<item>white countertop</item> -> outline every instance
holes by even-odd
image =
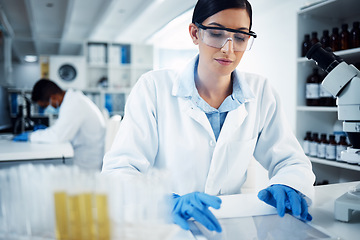
[[[12,141],[12,135],[0,135],[0,161],[7,161],[30,160],[57,159],[60,158],[71,158],[74,156],[74,152],[72,146],[69,142],[63,143],[40,143],[20,142],[16,142]]]
[[[338,221],[334,217],[334,203],[336,199],[348,191],[350,187],[355,186],[360,183],[360,181],[356,182],[333,184],[318,186],[315,187],[315,199],[314,204],[310,207],[309,211],[313,218],[313,220],[308,224],[319,230],[340,240],[355,240],[360,239],[360,212],[357,212],[351,220],[347,223]],[[225,223],[229,220],[234,219],[234,222],[239,219],[240,215],[248,218],[250,209],[240,209],[244,207],[243,203],[248,203],[251,197],[244,197],[240,194],[238,195],[222,196],[223,203],[221,208],[225,211],[213,212],[218,218],[220,217],[219,221]],[[173,240],[186,239],[190,239],[205,240],[205,237],[191,236],[190,231],[180,230]],[[224,234],[217,236],[214,233],[214,237],[209,239],[235,240],[239,235],[233,239],[224,238]],[[261,215],[258,209],[255,209],[253,215]],[[264,214],[272,214],[268,209],[264,209]],[[229,209],[234,209],[231,213]],[[237,197],[239,201],[235,201]],[[225,215],[229,213],[229,217]]]
[[[360,181],[355,182],[350,182],[346,183],[332,184],[320,186],[315,186],[315,203],[311,206],[309,210],[313,217],[311,224],[318,226],[324,229],[328,232],[345,240],[356,240],[360,239],[360,212],[357,212],[351,220],[347,223],[339,221],[334,218],[334,203],[336,199],[348,191],[350,187],[355,186],[360,183]]]

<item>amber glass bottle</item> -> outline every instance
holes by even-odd
[[[355,22],[353,22],[353,27],[350,33],[350,42],[351,48],[355,48],[360,47],[360,33],[359,22],[357,21]]]
[[[311,47],[310,36],[309,34],[305,34],[304,39],[304,41],[302,43],[301,56],[304,57],[305,57],[306,54]]]
[[[309,155],[310,151],[310,144],[312,140],[311,136],[311,132],[309,130],[308,132],[307,130],[306,135],[303,142],[303,149],[305,154],[308,155]]]
[[[348,24],[342,24],[342,30],[340,34],[340,50],[345,50],[350,48],[350,34],[348,30]]]
[[[320,142],[318,146],[318,150],[317,155],[318,158],[325,158],[326,154],[326,146],[328,145],[327,136],[326,134],[321,134]]]
[[[336,148],[337,144],[335,140],[335,135],[331,134],[330,136],[329,134],[329,141],[326,147],[326,159],[331,160],[335,160],[336,158]]]
[[[312,142],[310,144],[310,151],[309,155],[315,157],[317,157],[318,146],[320,142],[320,141],[318,137],[318,133],[313,133],[312,138]]]
[[[322,37],[320,39],[320,43],[321,43],[323,48],[326,49],[324,48],[330,47],[330,39],[329,32],[328,30],[324,30],[323,33]]]
[[[339,51],[340,49],[340,42],[339,29],[336,27],[332,29],[332,33],[330,37],[330,46],[333,52],[334,51]]]
[[[309,76],[308,77],[306,83],[306,105],[309,106],[319,106],[320,98],[319,94],[320,92],[320,87],[321,79],[322,79],[318,72],[318,68],[314,68],[313,71],[313,73]]]
[[[310,39],[311,45],[311,46],[315,45],[318,41],[319,42],[318,36],[317,32],[312,32],[311,37],[311,41]]]
[[[344,135],[340,136],[340,139],[336,147],[336,161],[338,161],[342,162],[343,160],[341,158],[341,151],[343,151],[347,149],[348,145],[347,141],[346,140],[346,136],[342,136]]]

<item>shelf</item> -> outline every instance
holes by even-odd
[[[342,168],[356,171],[360,171],[360,165],[349,164],[347,163],[339,162],[335,160],[330,160],[322,159],[311,157],[309,157],[309,158],[311,162],[325,165]]]
[[[89,68],[102,68],[106,69],[107,68],[107,64],[100,64],[88,63],[87,66]]]
[[[314,106],[297,106],[296,110],[298,111],[302,111],[317,112],[337,112],[337,107],[333,107],[319,106],[320,107]]]
[[[347,1],[339,0],[327,0],[325,1],[321,1],[320,3],[304,8],[297,13],[300,15],[306,15],[308,16],[321,18],[328,19],[342,19],[346,13],[347,18],[348,17],[355,17],[359,15],[359,9],[356,7],[358,3],[358,0],[345,0]]]

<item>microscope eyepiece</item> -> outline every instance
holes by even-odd
[[[328,73],[338,65],[342,60],[335,55],[331,52],[327,51],[323,48],[322,47],[320,43],[315,43],[309,50],[306,55],[306,56],[309,60],[313,59],[319,66],[323,70]]]

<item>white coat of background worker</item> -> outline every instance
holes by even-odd
[[[74,164],[83,169],[101,170],[102,164],[102,160],[104,153],[105,129],[105,120],[99,108],[87,97],[80,91],[70,89],[64,92],[55,82],[45,79],[41,79],[33,86],[32,97],[32,101],[37,103],[42,108],[58,109],[58,118],[52,126],[29,133],[26,132],[13,138],[16,141],[26,141],[44,143],[63,142],[70,141],[74,149]]]
[[[308,212],[314,193],[313,183],[315,179],[310,162],[293,134],[280,105],[279,98],[267,79],[254,74],[243,73],[236,69],[245,51],[249,49],[256,35],[251,29],[252,23],[252,11],[250,3],[245,0],[198,0],[194,10],[192,22],[189,27],[191,39],[199,48],[199,53],[182,71],[168,70],[156,70],[143,75],[134,87],[127,101],[124,118],[111,149],[104,157],[103,173],[114,174],[144,174],[151,168],[166,169],[170,173],[174,195],[173,218],[175,222],[185,229],[190,229],[187,220],[192,217],[210,230],[221,231],[221,226],[207,207],[220,208],[221,201],[216,195],[238,194],[247,177],[248,164],[253,156],[268,171],[269,187],[259,192],[258,197],[276,208],[281,217],[287,212],[305,221],[310,221],[312,217]]]

